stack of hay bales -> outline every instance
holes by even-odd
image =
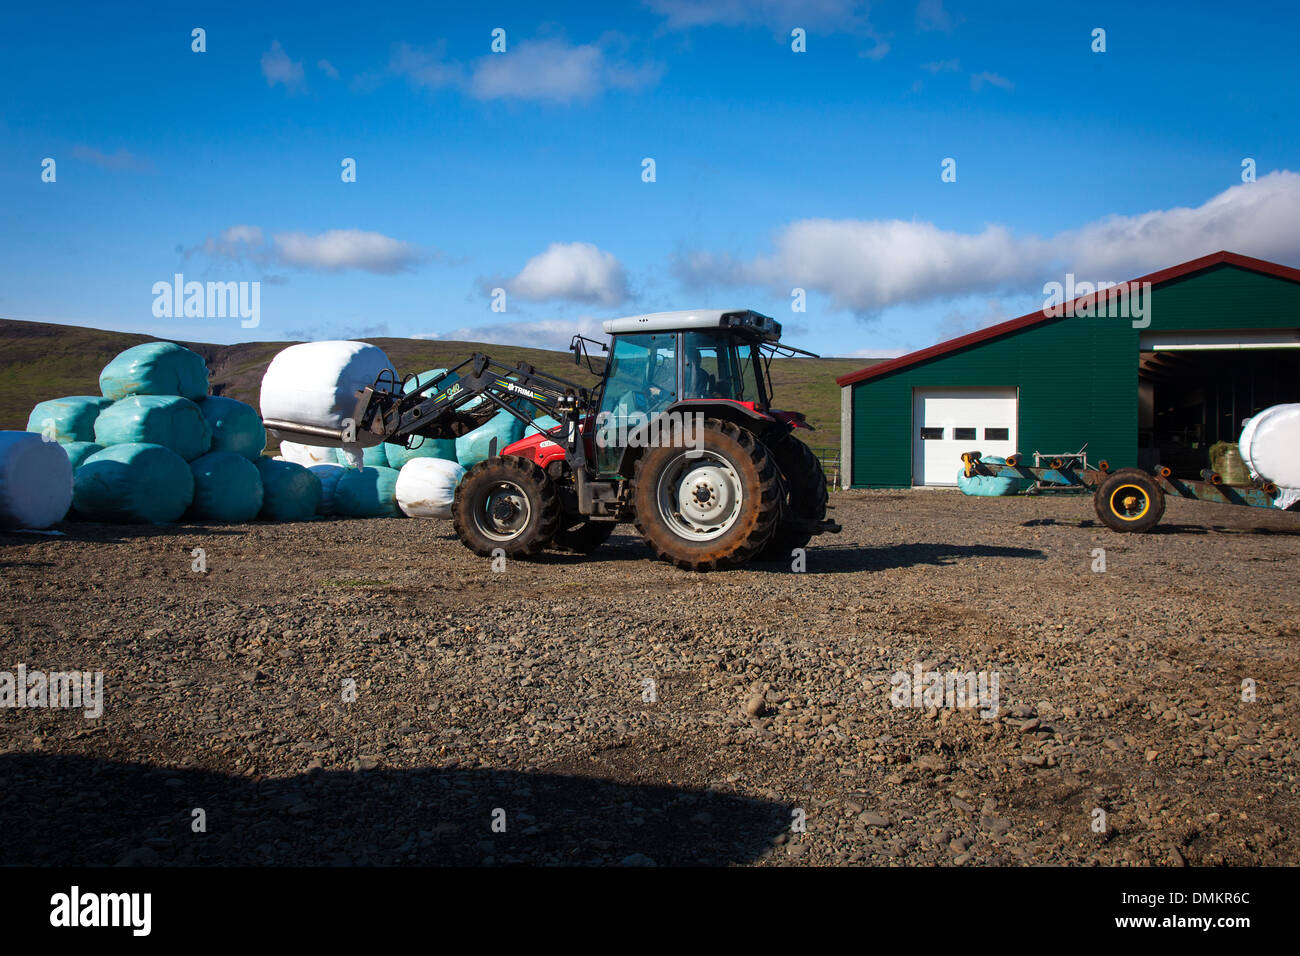
[[[128,523],[166,523],[187,516],[200,520],[243,522],[260,517],[269,520],[290,520],[314,514],[320,496],[319,481],[300,466],[268,468],[259,461],[267,437],[256,409],[232,399],[208,395],[208,372],[200,355],[173,343],[148,343],[125,350],[104,367],[99,378],[103,397],[77,396],[43,402],[34,408],[27,427],[63,449],[72,473],[72,506],[76,515],[92,520]]]

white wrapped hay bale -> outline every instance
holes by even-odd
[[[72,465],[62,446],[57,443],[44,441],[40,435],[23,431],[2,431],[0,435],[0,527],[31,529],[45,529],[64,518],[72,503]]]
[[[309,468],[319,464],[337,464],[336,449],[327,447],[302,444],[284,439],[280,444],[281,453],[280,458]]]
[[[1244,422],[1239,442],[1240,455],[1252,473],[1285,488],[1300,488],[1300,403],[1271,406]]]
[[[450,518],[455,489],[466,470],[455,462],[437,458],[416,458],[407,462],[400,470],[396,485],[396,497],[399,508],[407,517],[424,518]]]
[[[375,346],[353,341],[322,341],[291,346],[278,353],[270,364],[262,381],[260,403],[263,419],[271,421],[280,421],[338,431],[355,412],[358,391],[373,384],[380,372],[392,366],[384,351]],[[357,443],[366,447],[378,444],[379,438],[369,433],[357,433]],[[321,444],[336,447],[342,443],[321,437]],[[268,431],[277,439],[285,438],[272,427]]]

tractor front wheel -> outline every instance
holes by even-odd
[[[638,529],[656,556],[686,570],[708,571],[750,559],[768,542],[781,515],[781,480],[771,453],[752,433],[728,422],[707,418],[700,443],[690,448],[681,444],[651,448],[637,462],[632,491]]]
[[[819,458],[801,441],[789,433],[767,443],[780,470],[783,480],[783,512],[775,531],[760,555],[766,559],[787,559],[794,549],[805,547],[815,534],[809,524],[825,521],[828,504],[828,494],[825,474]]]
[[[1160,521],[1165,509],[1165,495],[1157,481],[1150,475],[1138,469],[1125,469],[1108,476],[1094,493],[1094,507],[1101,521],[1113,531],[1137,533],[1149,531]]]
[[[481,556],[493,556],[498,549],[508,557],[528,557],[536,555],[550,544],[558,529],[561,513],[558,494],[550,477],[534,463],[518,456],[509,455],[487,459],[471,467],[456,487],[452,510],[454,528],[464,545]]]

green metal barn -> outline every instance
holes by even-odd
[[[1193,477],[1209,465],[1208,448],[1217,441],[1236,442],[1243,420],[1269,405],[1300,401],[1300,270],[1228,252],[1219,252],[1104,290],[1062,300],[1062,304],[854,372],[837,380],[842,390],[842,459],[846,487],[896,487],[956,484],[961,452],[976,449],[987,455],[1071,453],[1086,445],[1090,462],[1106,459],[1113,468],[1166,464],[1178,475]]]

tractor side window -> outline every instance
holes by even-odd
[[[604,389],[601,411],[621,418],[633,413],[657,411],[676,399],[676,337],[673,333],[617,335],[611,356],[609,370]]]
[[[733,398],[735,390],[736,367],[734,347],[729,340],[713,334],[694,332],[683,333],[683,397],[689,399]]]

